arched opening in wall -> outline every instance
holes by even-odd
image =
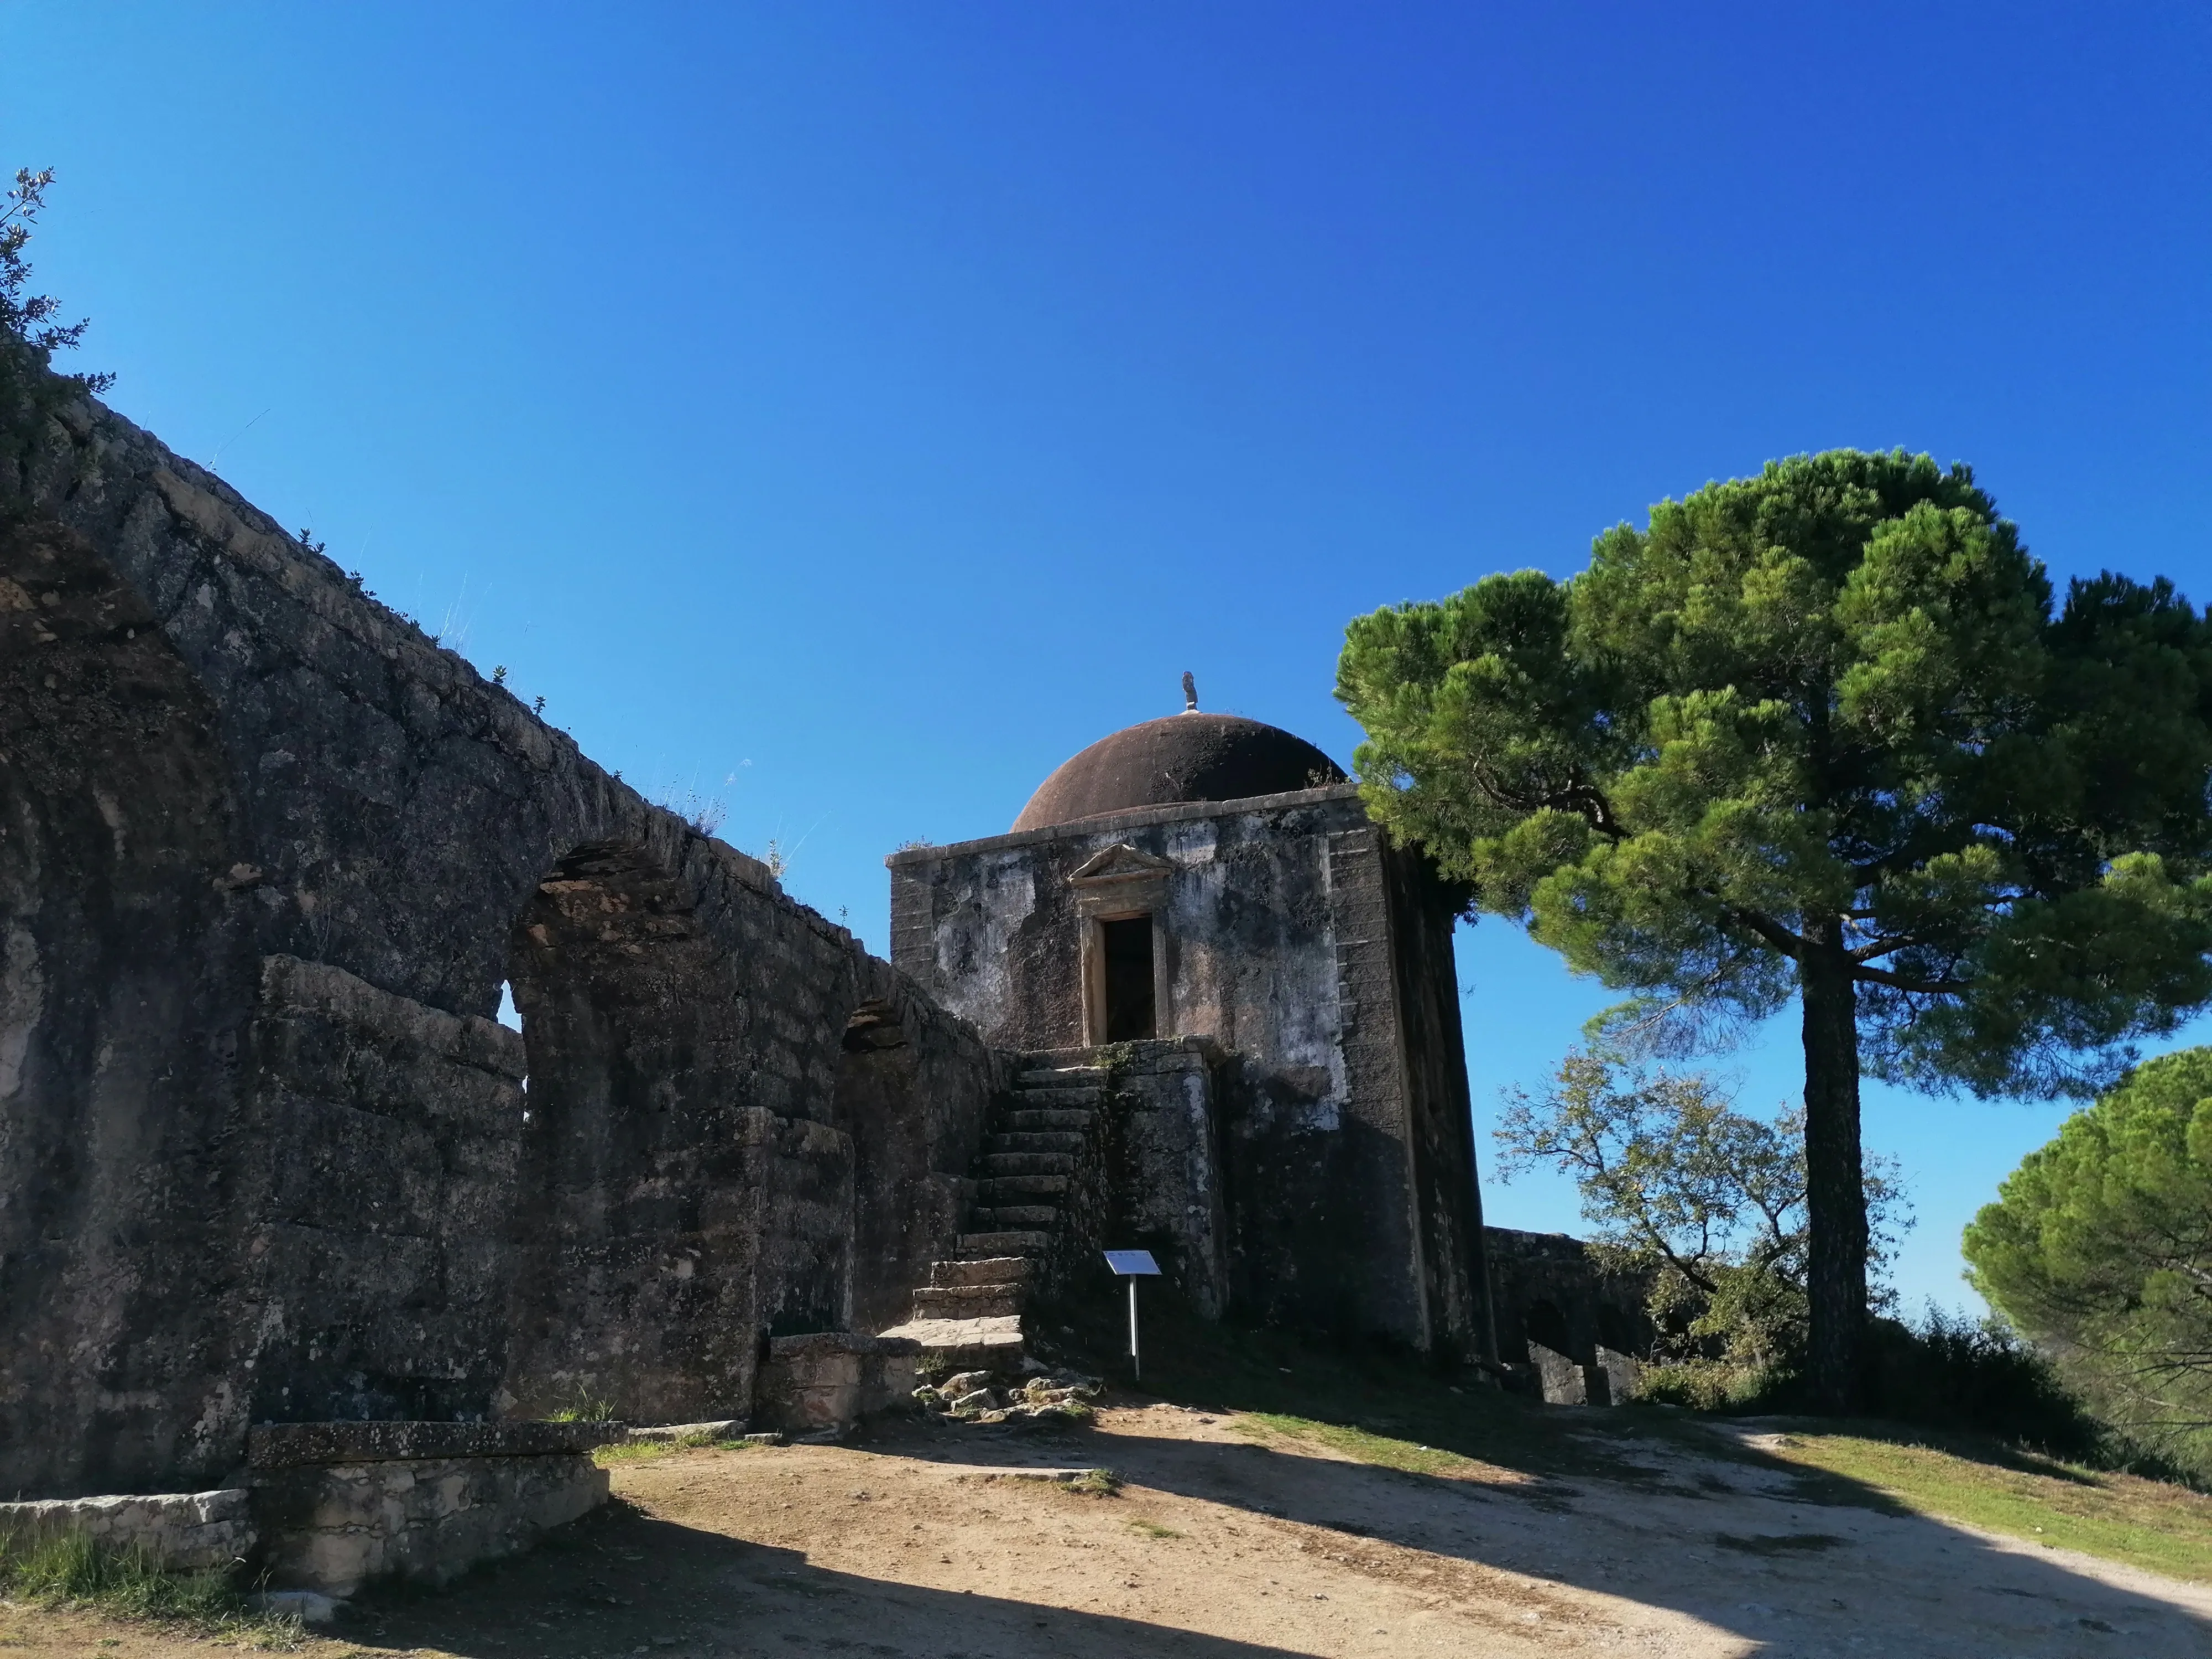
[[[220,1399],[235,1258],[224,1231],[231,1171],[222,1153],[255,981],[246,921],[261,872],[237,860],[237,794],[212,700],[137,591],[71,532],[33,524],[0,533],[0,1488],[42,1493],[143,1489],[145,1481],[214,1475],[230,1425]]]
[[[671,870],[642,844],[605,842],[574,848],[535,887],[512,928],[508,981],[523,1034],[527,1073],[514,1237],[516,1267],[505,1409],[513,1416],[602,1409],[641,1423],[744,1415],[757,1346],[757,1240],[774,1231],[763,1165],[775,1152],[771,1115],[747,1106],[757,1018],[732,969],[701,927],[690,895]]]
[[[1540,1345],[1556,1352],[1571,1357],[1571,1340],[1567,1322],[1561,1310],[1549,1300],[1539,1300],[1530,1304],[1523,1317],[1523,1334],[1528,1341]]]

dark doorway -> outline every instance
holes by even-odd
[[[1146,915],[1102,922],[1106,1042],[1122,1042],[1152,1038],[1156,1033],[1152,918]]]

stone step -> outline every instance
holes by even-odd
[[[1098,1088],[1031,1087],[1017,1086],[1010,1097],[1017,1109],[1093,1109],[1102,1102],[1103,1091]]]
[[[1018,1283],[990,1284],[919,1287],[914,1293],[913,1316],[915,1320],[980,1318],[1020,1314],[1026,1297],[1028,1286]]]
[[[1006,1203],[1033,1202],[1040,1199],[1058,1198],[1066,1194],[1070,1177],[1065,1173],[1029,1173],[990,1176],[977,1181],[978,1200],[986,1206],[997,1206]]]
[[[987,1151],[992,1154],[1044,1153],[1078,1154],[1084,1149],[1087,1139],[1083,1134],[1071,1131],[1012,1131],[990,1134],[987,1140]]]
[[[958,1235],[956,1247],[963,1261],[1000,1259],[1018,1253],[1027,1255],[1040,1255],[1050,1246],[1051,1234],[1045,1231],[980,1231]]]
[[[955,1370],[991,1370],[1011,1376],[1022,1373],[1024,1340],[1019,1317],[1013,1315],[981,1317],[918,1319],[880,1334],[884,1337],[910,1340],[919,1343],[924,1358],[942,1361]]]
[[[1105,1068],[1097,1066],[1059,1066],[1041,1065],[1024,1067],[1017,1074],[1015,1081],[1018,1087],[1101,1085],[1105,1082],[1108,1073]]]
[[[1002,1232],[1012,1231],[1050,1231],[1058,1229],[1060,1212],[1054,1206],[979,1206],[970,1211],[969,1224],[980,1230]]]
[[[984,1173],[990,1177],[1044,1176],[1065,1176],[1073,1172],[1077,1159],[1068,1152],[1050,1151],[1017,1151],[988,1152],[981,1161]]]
[[[1028,1256],[1020,1255],[1000,1255],[936,1261],[931,1267],[930,1285],[935,1289],[967,1285],[1027,1284],[1035,1265]]]
[[[1041,1131],[1080,1133],[1087,1130],[1095,1120],[1095,1113],[1088,1110],[1013,1109],[996,1113],[994,1127],[1002,1133],[1025,1133]]]

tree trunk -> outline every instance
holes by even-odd
[[[1861,1393],[1861,1352],[1867,1305],[1868,1231],[1862,1170],[1856,989],[1839,918],[1806,926],[1807,949],[1800,969],[1806,1080],[1804,1096],[1809,1242],[1809,1381],[1814,1403],[1821,1410],[1840,1413],[1853,1408]]]

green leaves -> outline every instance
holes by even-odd
[[[1518,919],[1579,970],[1644,995],[1760,1013],[1789,992],[1809,938],[1842,938],[1857,986],[1865,1060],[1879,1073],[1924,1085],[1996,1092],[2094,1088],[2129,1060],[2127,1042],[2212,999],[2212,896],[2200,884],[2212,867],[2212,628],[2170,585],[2108,575],[2074,585],[2056,617],[2049,579],[1966,470],[1905,454],[1839,451],[1771,464],[1756,477],[1710,486],[1596,538],[1589,569],[1563,583],[1531,571],[1487,578],[1450,599],[1382,611],[1350,624],[1336,689],[1369,735],[1357,758],[1370,814],[1473,888],[1473,908]]]
[[[1963,1245],[1975,1286],[2021,1328],[2056,1352],[2062,1370],[2117,1420],[2143,1437],[2204,1457],[2212,1435],[2212,1049],[2197,1048],[2145,1063],[2121,1085],[2067,1121],[2054,1141],[2030,1155],[1966,1230]]]
[[[0,195],[0,347],[27,358],[31,367],[43,370],[53,352],[76,348],[88,324],[82,319],[67,325],[58,322],[60,302],[52,296],[29,293],[30,266],[23,255],[54,174],[51,168],[34,173],[24,167],[15,173],[13,188]],[[112,374],[81,374],[67,377],[69,382],[96,394],[112,384]]]
[[[1802,1112],[1790,1109],[1771,1122],[1738,1112],[1709,1075],[1632,1064],[1601,1042],[1568,1054],[1541,1096],[1509,1090],[1497,1135],[1504,1178],[1535,1164],[1551,1164],[1574,1179],[1599,1243],[1624,1264],[1652,1275],[1649,1308],[1664,1350],[1681,1358],[1709,1352],[1729,1365],[1767,1367],[1794,1359],[1802,1350],[1806,1304],[1808,1182]],[[1865,1194],[1881,1247],[1893,1243],[1892,1221],[1905,1225],[1901,1196],[1890,1167],[1881,1164],[1864,1180]]]

